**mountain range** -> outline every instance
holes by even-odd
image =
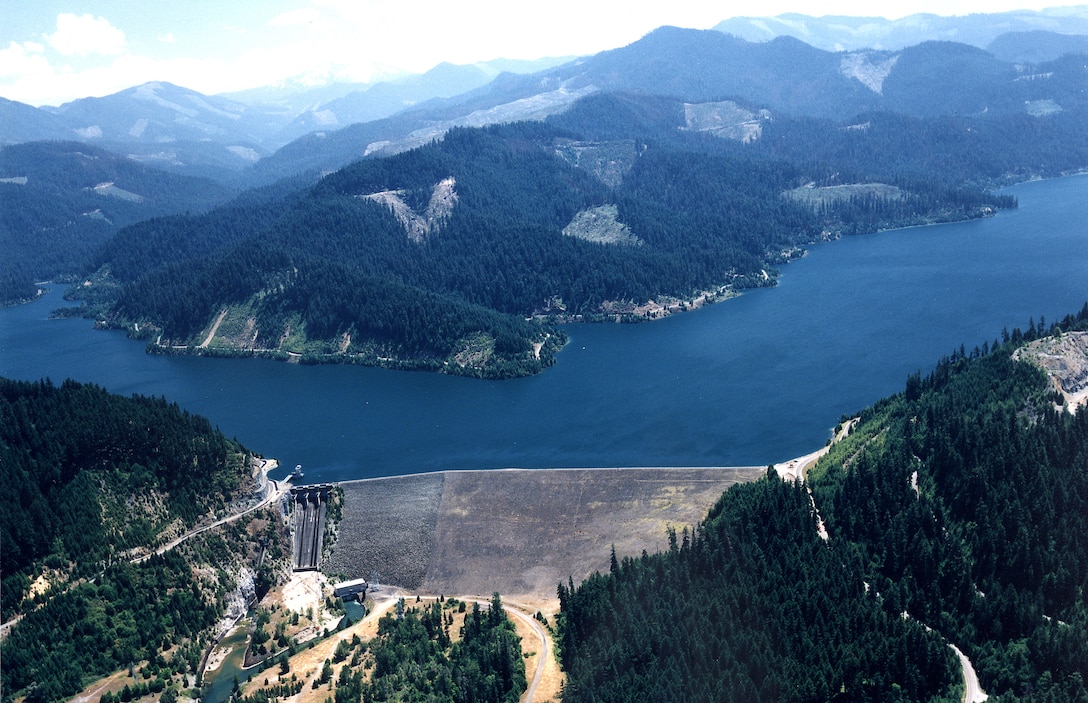
[[[304,134],[382,118],[432,99],[452,96],[483,86],[503,72],[534,72],[564,60],[559,58],[534,61],[496,61],[460,66],[444,63],[423,74],[372,84],[338,84],[313,88],[263,88],[225,95],[210,96],[165,82],[152,82],[99,98],[83,98],[55,107],[35,107],[0,98],[0,144],[41,140],[84,141],[155,166],[194,175],[213,175],[223,180]]]
[[[851,51],[864,49],[898,50],[927,41],[953,41],[993,51],[995,44],[1009,43],[1011,39],[1042,33],[1054,37],[1066,37],[1088,34],[1088,6],[1051,8],[1040,11],[1017,10],[1008,12],[944,16],[929,14],[914,14],[894,20],[877,17],[826,16],[816,17],[794,13],[783,14],[775,17],[733,17],[714,26],[716,30],[755,42],[767,41],[780,36],[791,36],[818,48],[833,51]],[[1031,60],[1056,59],[1061,53],[1048,52]],[[998,54],[1000,58],[1015,60],[1007,54]]]
[[[34,240],[93,221],[101,230],[68,247],[67,271],[95,283],[80,290],[101,320],[148,334],[155,351],[261,355],[317,361],[339,360],[499,377],[536,372],[549,365],[564,336],[525,318],[642,319],[660,316],[751,286],[774,284],[776,265],[802,253],[805,243],[847,233],[986,215],[1015,202],[986,193],[994,185],[1088,168],[1088,76],[1081,52],[1025,65],[968,44],[934,40],[896,50],[824,51],[787,35],[757,43],[719,32],[662,27],[631,45],[524,74],[503,72],[484,84],[485,68],[440,66],[429,74],[332,99],[285,122],[285,102],[273,109],[157,83],[48,110],[6,103],[19,128],[38,135],[68,119],[87,138],[130,156],[124,162],[170,166],[177,179],[158,202],[149,172],[90,170],[115,158],[71,144],[7,146],[0,157],[0,187],[20,197],[3,199],[6,243],[16,253],[4,297],[25,297],[33,281],[65,272],[36,258]],[[1005,38],[1009,50],[1045,55],[1062,42],[1076,50],[1077,38],[1034,30]],[[379,115],[413,97],[420,103],[391,115],[335,129],[353,114]],[[330,123],[269,153],[280,135],[313,127],[316,119]],[[22,201],[35,191],[65,207],[25,206]],[[992,25],[1021,27],[997,14]],[[120,212],[154,202],[159,210]]]
[[[586,59],[548,58],[535,61],[496,60],[468,65],[440,64],[427,72],[372,84],[288,85],[210,96],[166,83],[149,83],[100,98],[85,98],[55,107],[35,107],[0,98],[0,145],[38,140],[84,141],[162,168],[227,179],[293,141],[314,134],[327,134],[353,124],[372,122],[410,111],[418,118],[396,120],[416,130],[439,121],[473,126],[512,119],[536,118],[561,108],[590,90],[682,90],[671,95],[692,98],[691,86],[669,86],[662,76],[634,75],[620,77],[604,57],[624,62],[630,59],[621,50]],[[714,31],[756,44],[771,42],[771,46],[744,52],[745,66],[729,63],[739,57],[722,52],[715,61],[720,67],[737,66],[736,74],[755,72],[754,81],[778,83],[783,66],[773,62],[797,58],[796,47],[770,41],[789,36],[829,53],[856,52],[837,56],[812,53],[807,96],[785,84],[778,91],[797,96],[787,104],[763,93],[747,96],[756,85],[733,86],[710,74],[704,78],[705,86],[794,111],[832,110],[831,104],[840,104],[842,113],[864,109],[864,99],[835,103],[850,92],[815,73],[841,70],[877,91],[896,54],[880,55],[881,50],[895,52],[929,41],[951,41],[987,50],[995,59],[1011,63],[1040,63],[1087,50],[1088,8],[1060,8],[1036,12],[1022,11],[954,17],[914,15],[897,20],[788,14],[770,18],[734,18],[718,24]],[[435,129],[425,129],[414,141],[425,140]]]

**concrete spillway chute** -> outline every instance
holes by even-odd
[[[292,487],[291,492],[293,507],[293,567],[294,571],[317,570],[320,566],[327,503],[332,484],[316,484],[314,485]]]

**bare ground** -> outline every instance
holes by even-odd
[[[1067,408],[1071,413],[1088,402],[1088,332],[1072,332],[1064,334],[1045,337],[1034,341],[1016,350],[1013,355],[1014,359],[1027,361],[1041,367],[1049,376],[1054,389],[1062,393]]]

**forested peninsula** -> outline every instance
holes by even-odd
[[[561,321],[650,320],[775,283],[780,266],[804,253],[810,243],[890,228],[990,216],[1017,203],[997,190],[1010,183],[1088,168],[1088,107],[1083,89],[1083,61],[1076,53],[1018,65],[966,44],[932,41],[898,51],[827,52],[786,37],[755,44],[718,33],[665,27],[632,44],[527,76],[503,76],[478,91],[413,107],[388,118],[304,136],[220,184],[154,171],[73,143],[6,146],[0,158],[0,237],[14,254],[0,290],[5,301],[30,298],[47,276],[77,282],[68,292],[101,327],[125,329],[156,353],[267,357],[305,363],[354,363],[492,378],[532,375],[550,366],[565,342]]]
[[[534,374],[551,364],[566,338],[553,321],[651,319],[748,288],[775,284],[776,266],[802,254],[804,245],[848,233],[987,215],[1016,202],[963,184],[960,178],[921,178],[927,165],[905,154],[906,163],[876,166],[884,131],[877,123],[860,143],[874,153],[853,163],[802,164],[764,149],[697,133],[665,132],[630,113],[635,107],[673,117],[679,105],[610,96],[588,100],[551,122],[452,130],[440,141],[392,157],[361,160],[287,199],[238,202],[205,215],[152,220],[124,229],[101,250],[92,284],[77,290],[106,325],[127,327],[157,352],[268,356],[311,363],[337,361],[492,377]],[[823,141],[807,124],[767,126],[785,132],[773,143]],[[610,124],[608,136],[593,125]]]

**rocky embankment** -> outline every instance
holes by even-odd
[[[573,578],[577,583],[596,570],[607,571],[612,548],[620,558],[668,549],[668,530],[692,529],[729,486],[764,475],[765,467],[735,468],[458,471],[341,483],[345,502],[337,542],[323,570],[340,578],[364,578],[433,593],[486,595],[496,591],[525,604],[554,600],[557,583]]]

